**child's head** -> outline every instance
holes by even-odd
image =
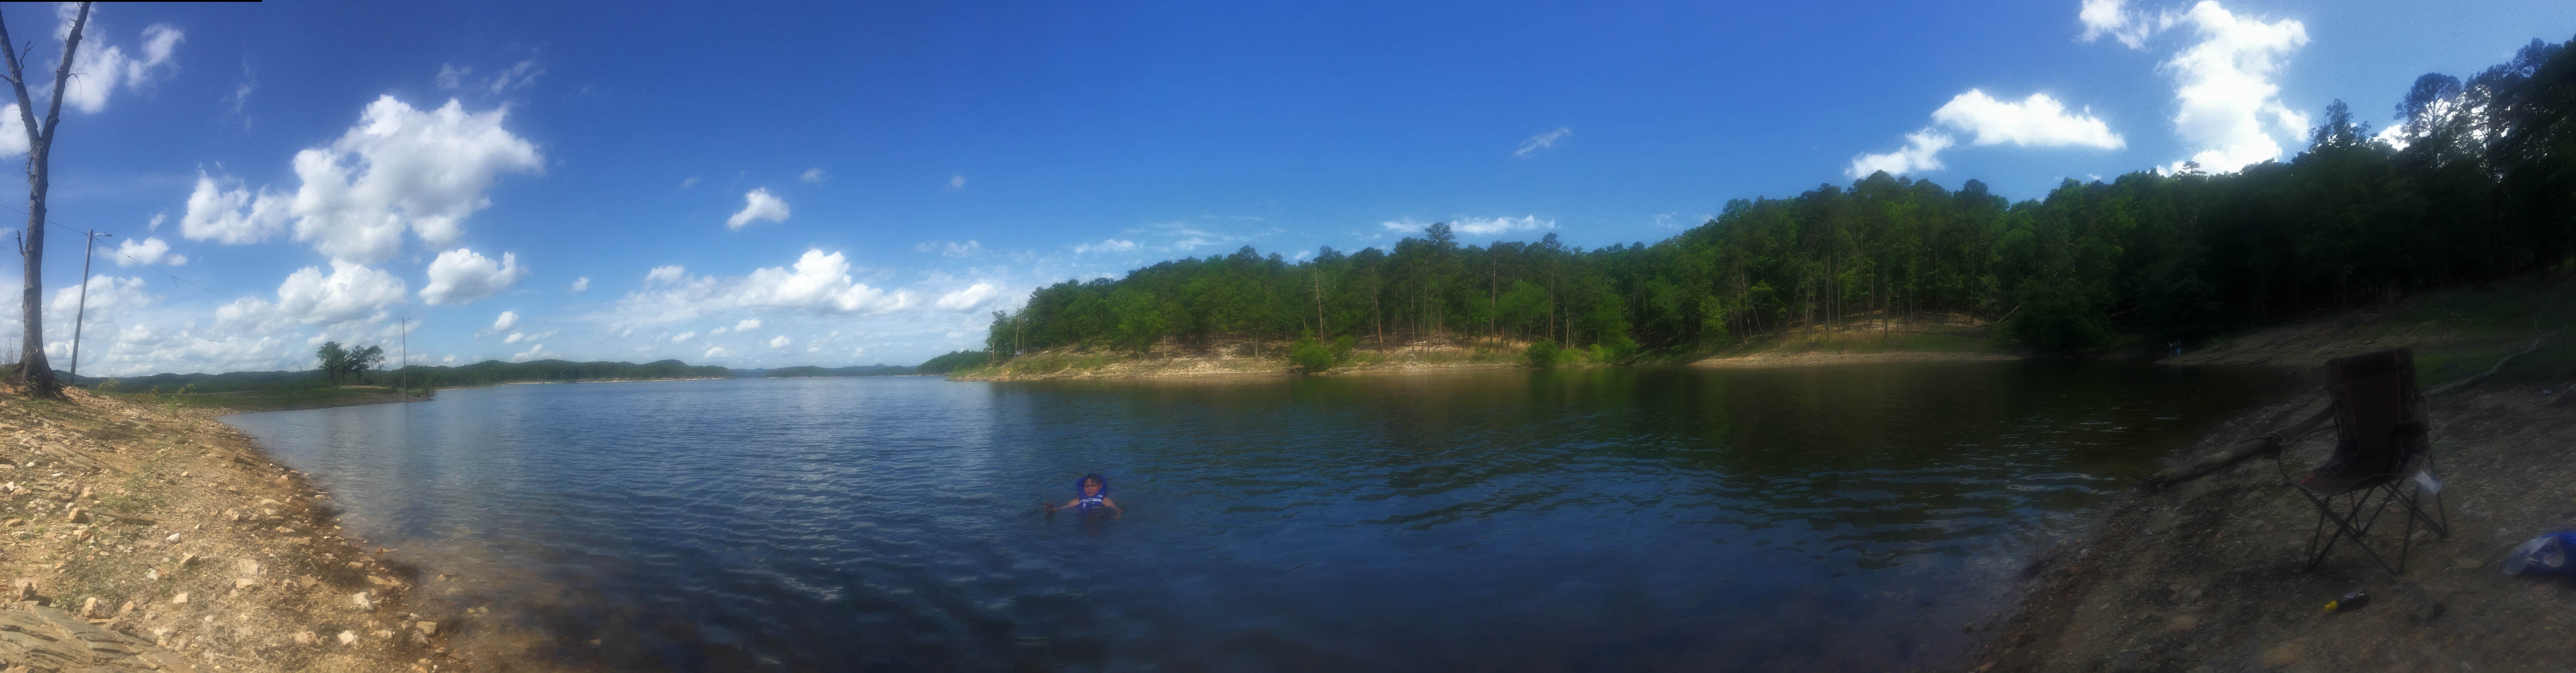
[[[1085,475],[1077,483],[1077,492],[1084,496],[1105,495],[1107,486],[1105,478],[1096,473]]]

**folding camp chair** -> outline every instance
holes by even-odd
[[[2326,386],[2338,438],[2331,459],[2307,473],[2293,478],[2282,465],[2277,450],[2272,455],[2286,482],[2317,507],[2318,517],[2304,571],[2313,571],[2338,542],[2347,538],[2392,574],[2402,574],[2418,521],[2443,539],[2448,536],[2447,513],[2439,497],[2440,483],[2433,478],[2425,401],[2417,387],[2411,349],[2402,348],[2329,360]],[[2367,543],[2366,535],[2390,504],[2402,505],[2408,522],[2394,566]]]

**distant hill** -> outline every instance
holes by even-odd
[[[330,382],[318,370],[179,374],[169,373],[116,379],[119,391],[136,392],[157,387],[166,392],[193,384],[195,392],[265,391],[310,389],[352,383],[438,388],[479,386],[518,382],[572,382],[579,381],[732,378],[732,371],[718,366],[693,366],[674,359],[641,364],[622,362],[574,362],[550,359],[519,363],[492,360],[461,366],[413,366],[392,370],[367,371],[355,381]],[[83,376],[82,385],[95,385],[101,380]]]
[[[873,365],[830,368],[815,366],[803,366],[761,369],[731,369],[734,376],[738,378],[840,377],[858,377],[907,375],[916,373],[916,368],[911,366],[877,364]]]
[[[399,369],[368,371],[354,381],[332,382],[318,370],[174,374],[168,373],[131,377],[80,377],[78,384],[87,388],[112,379],[123,392],[140,392],[157,387],[166,393],[190,385],[196,393],[303,390],[353,383],[434,388],[467,387],[522,382],[556,382],[730,378],[851,377],[946,373],[959,368],[985,365],[990,356],[982,351],[959,351],[940,356],[918,366],[880,364],[832,368],[813,366],[749,369],[733,369],[717,366],[692,366],[674,358],[642,364],[623,362],[576,362],[554,359],[515,363],[492,360],[461,366],[416,365]]]

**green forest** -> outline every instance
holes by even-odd
[[[2012,202],[1972,179],[1956,188],[1878,173],[1845,185],[1825,184],[1790,198],[1732,199],[1712,220],[1661,242],[1586,249],[1565,245],[1555,237],[1474,245],[1439,223],[1390,247],[1344,252],[1327,247],[1298,263],[1246,247],[1230,255],[1169,260],[1114,279],[1064,282],[1036,290],[1018,311],[995,312],[986,343],[991,354],[1023,354],[1064,347],[1142,350],[1159,343],[1206,347],[1223,340],[1300,341],[1302,350],[1385,348],[1424,340],[1497,338],[1589,349],[1615,360],[1699,352],[1863,316],[1965,314],[1995,321],[1997,335],[2034,351],[2078,353],[2130,344],[2198,340],[2283,320],[2380,305],[2432,288],[2492,283],[2568,264],[2576,222],[2576,53],[2536,39],[2508,61],[2467,77],[2425,74],[2404,94],[2387,137],[2338,100],[2325,110],[2302,152],[2231,173],[2139,171],[2105,182],[2066,181],[2039,199]]]

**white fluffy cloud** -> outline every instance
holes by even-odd
[[[184,31],[164,24],[154,24],[143,29],[141,45],[134,54],[107,39],[94,9],[90,22],[83,30],[85,46],[75,54],[72,70],[73,77],[64,88],[63,101],[73,108],[85,113],[96,113],[105,109],[112,92],[121,86],[129,90],[139,90],[148,86],[156,79],[178,69],[173,54],[177,45],[184,40]],[[57,28],[57,37],[67,36],[77,10],[74,2],[56,5],[60,23]]]
[[[586,277],[578,277],[570,286],[569,291],[575,293],[585,292],[591,281]]]
[[[966,177],[962,173],[953,174],[948,183],[949,190],[962,190],[966,185]]]
[[[1936,125],[1970,137],[1970,144],[1979,146],[2009,144],[2018,147],[2088,147],[2100,149],[2117,149],[2125,146],[2125,140],[2088,109],[2081,113],[2069,112],[2061,101],[2039,92],[2017,102],[2000,101],[1975,88],[1954,97],[1931,114]],[[1881,170],[1897,175],[1943,169],[1939,154],[1959,143],[1952,133],[1928,126],[1906,136],[1906,146],[1890,152],[1858,154],[1846,171],[1851,177],[1864,177]]]
[[[800,180],[807,183],[819,183],[829,178],[828,173],[823,169],[819,167],[812,167],[801,173],[799,177]]]
[[[764,188],[757,188],[745,194],[746,204],[744,208],[727,219],[727,226],[731,229],[738,230],[759,220],[782,222],[790,216],[790,209],[788,204],[772,195]]]
[[[791,342],[790,338],[783,335],[780,335],[766,342],[769,347],[774,349],[787,347]]]
[[[213,178],[202,175],[182,222],[182,234],[194,240],[246,243],[263,239],[291,217],[293,237],[334,258],[373,264],[399,253],[406,229],[431,244],[450,243],[463,233],[462,220],[491,204],[486,193],[503,173],[541,173],[542,157],[534,145],[503,128],[506,107],[476,114],[454,99],[434,110],[421,110],[385,95],[364,108],[359,123],[328,146],[300,150],[291,162],[301,185],[291,194],[262,189],[255,195],[240,187],[226,190]]]
[[[188,260],[186,256],[170,253],[168,243],[156,237],[147,237],[141,240],[129,239],[121,241],[115,250],[115,262],[119,267],[132,266],[137,264],[179,266],[185,265]]]
[[[1453,230],[1460,234],[1484,236],[1504,233],[1552,229],[1556,227],[1552,220],[1542,220],[1531,215],[1518,218],[1505,217],[1491,218],[1478,218],[1472,217],[1460,218],[1452,223]]]
[[[2143,48],[2143,40],[2157,28],[2153,20],[2125,9],[2125,0],[2083,0],[2078,17],[2086,29],[2079,39],[2090,43],[2106,35],[2132,48]]]
[[[332,260],[332,272],[325,276],[318,267],[305,267],[291,274],[278,288],[276,308],[284,314],[309,323],[333,323],[353,320],[381,318],[384,308],[406,302],[407,285],[402,280],[389,273],[352,262]]]
[[[2180,109],[2174,118],[2177,134],[2196,151],[2190,159],[2205,169],[2223,172],[2282,156],[2284,149],[2275,132],[2297,139],[2307,129],[2308,117],[2285,106],[2278,98],[2279,86],[2273,81],[2287,56],[2309,41],[2302,22],[2289,19],[2269,22],[2233,14],[2215,2],[2202,1],[2174,20],[2197,31],[2201,41],[2179,52],[2162,66],[2176,81]]]
[[[189,240],[212,241],[227,244],[245,244],[263,241],[283,231],[292,197],[264,190],[255,197],[248,189],[235,184],[228,188],[229,180],[221,181],[201,171],[181,221],[181,235]],[[23,147],[25,140],[21,134],[19,142]]]
[[[1884,171],[1897,175],[1915,172],[1938,170],[1944,166],[1937,157],[1939,152],[1956,143],[1949,135],[1926,128],[1907,135],[1908,145],[1892,152],[1877,154],[1863,154],[1855,158],[1847,172],[1854,177],[1863,177],[1878,171]]]
[[[535,343],[526,351],[514,354],[509,359],[514,362],[525,362],[533,360],[561,358],[561,353],[547,350],[542,343]]]
[[[497,334],[511,330],[520,323],[520,316],[513,311],[503,311],[498,315],[493,323],[488,329],[480,331],[476,334],[477,338],[489,334]]]
[[[970,311],[987,303],[999,294],[998,288],[989,283],[975,283],[969,287],[945,294],[937,299],[934,305],[941,310],[956,311]]]
[[[1514,152],[1514,158],[1527,159],[1542,151],[1549,149],[1565,138],[1571,135],[1571,130],[1567,126],[1558,128],[1529,138],[1520,143]]]
[[[1454,234],[1478,236],[1551,229],[1555,228],[1554,220],[1543,220],[1531,215],[1517,218],[1509,217],[1484,218],[1470,217],[1458,218],[1449,223]],[[1381,227],[1394,232],[1410,233],[1424,231],[1430,224],[1408,219],[1382,222]]]
[[[1074,254],[1084,254],[1096,252],[1125,252],[1137,249],[1138,244],[1131,240],[1110,239],[1095,243],[1078,244],[1073,248]]]
[[[761,320],[754,318],[741,320],[732,327],[732,331],[741,332],[758,329],[764,324]]]
[[[623,297],[610,316],[616,322],[631,324],[658,324],[693,319],[711,313],[785,309],[825,315],[863,315],[887,313],[911,307],[916,302],[908,292],[886,290],[856,281],[844,254],[808,249],[792,266],[761,268],[741,277],[689,276],[678,266],[658,267],[648,274],[648,288]]]
[[[2125,146],[2124,139],[2109,129],[2106,123],[2086,110],[2081,114],[2070,113],[2062,103],[2043,93],[2035,93],[2020,102],[1999,101],[1978,90],[1973,89],[1956,97],[1933,113],[1933,119],[1937,122],[1973,136],[1972,145],[2010,144],[2021,147],[2060,147],[2075,146],[2117,150]]]
[[[676,343],[684,343],[696,337],[697,333],[694,331],[689,331],[671,337],[671,342]]]
[[[427,273],[431,282],[421,290],[419,295],[428,305],[462,304],[488,297],[508,289],[526,275],[527,271],[516,263],[514,254],[506,253],[497,262],[467,248],[459,248],[439,254],[428,266]]]
[[[731,355],[730,351],[720,346],[710,347],[703,355],[704,358],[711,359],[723,358]]]

